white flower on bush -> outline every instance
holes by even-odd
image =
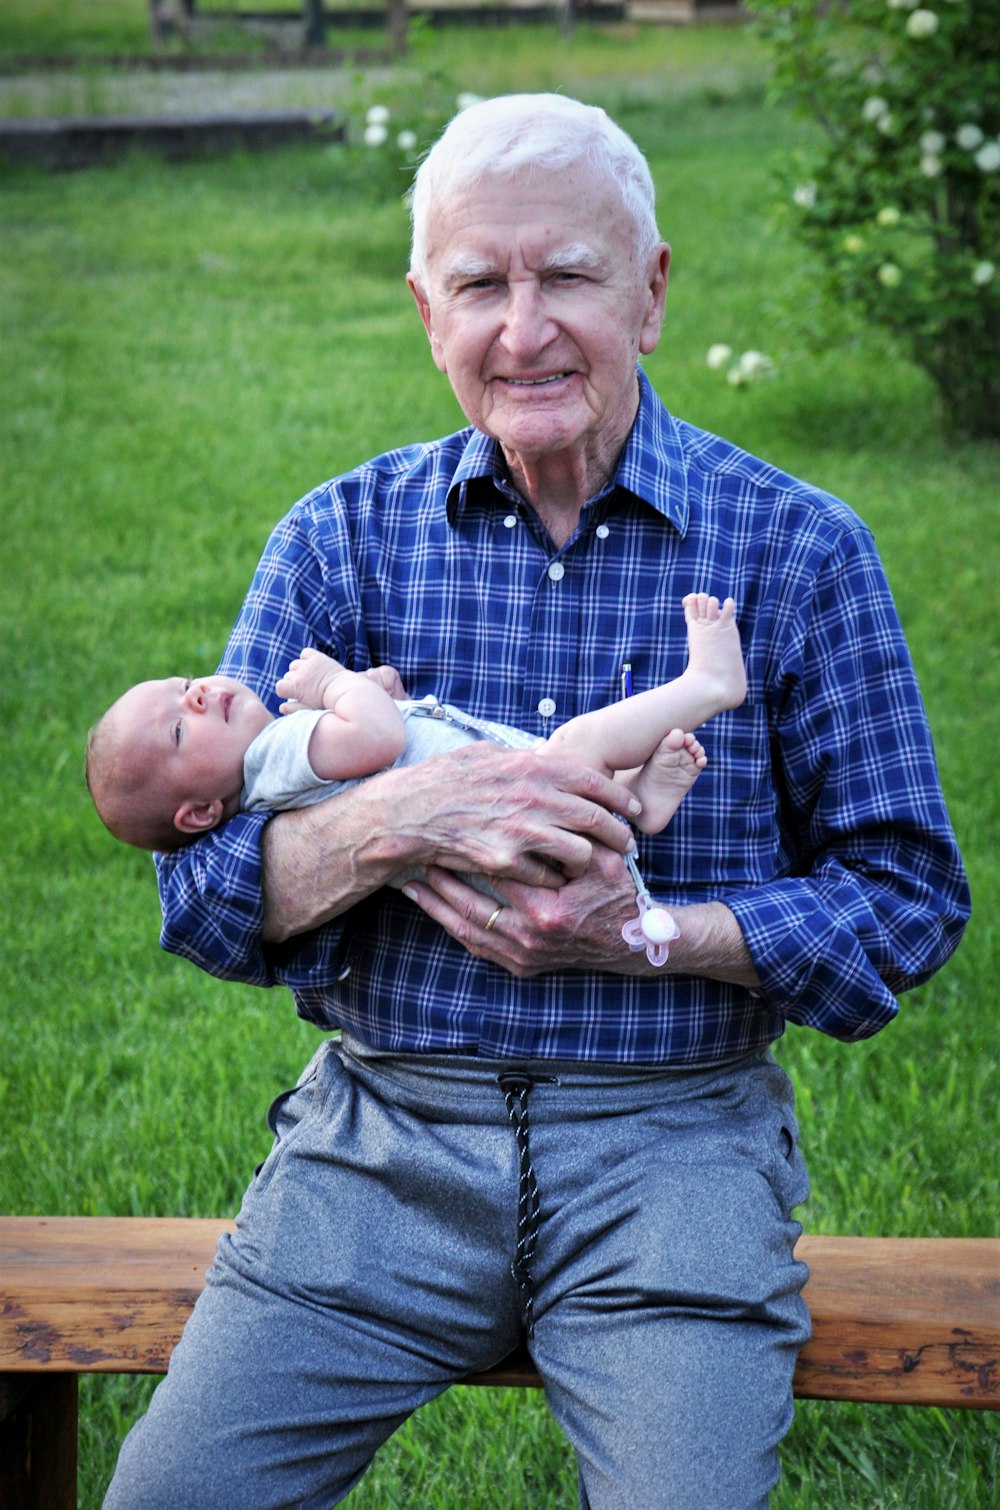
[[[995,265],[990,261],[986,260],[976,264],[972,270],[971,279],[974,285],[981,287],[990,283],[994,278],[996,271]]]
[[[984,134],[981,128],[975,123],[967,123],[958,128],[955,139],[961,149],[972,152],[984,142]]]
[[[927,156],[939,157],[947,145],[946,138],[941,132],[934,130],[929,130],[921,134],[919,141],[921,153]]]
[[[709,349],[706,356],[706,361],[709,368],[717,370],[723,367],[730,359],[732,355],[732,347],[724,343],[715,343]]]
[[[750,350],[742,354],[738,361],[727,373],[727,381],[731,386],[738,387],[745,386],[756,381],[773,376],[775,368],[770,358],[758,351]]]
[[[897,128],[896,118],[890,112],[886,112],[875,121],[876,128],[880,133],[887,136],[894,134]]]
[[[398,133],[396,140],[396,144],[399,149],[405,152],[413,151],[416,147],[417,143],[417,135],[411,130],[403,130]]]
[[[817,186],[815,182],[807,182],[797,186],[793,192],[792,199],[797,206],[804,209],[810,209],[815,206],[817,198]]]
[[[915,8],[920,0],[887,0],[889,8],[898,10],[900,9],[911,10]]]
[[[906,25],[907,34],[913,39],[923,39],[931,36],[937,32],[940,23],[937,14],[933,11],[925,9],[916,9],[908,18]]]
[[[384,125],[390,120],[390,112],[387,106],[381,105],[372,105],[366,113],[366,122],[369,126]]]
[[[385,125],[377,121],[366,126],[363,137],[365,145],[372,147],[378,147],[384,144],[389,136]]]
[[[928,154],[922,157],[920,165],[921,171],[926,177],[936,177],[940,175],[942,171],[942,163],[940,158],[932,154]]]
[[[878,96],[869,96],[863,103],[861,110],[862,118],[869,123],[875,123],[889,112],[889,105],[884,99]]]
[[[456,101],[456,105],[459,111],[463,110],[481,102],[482,96],[472,92],[465,91],[458,94]]]
[[[863,238],[859,234],[852,233],[845,236],[842,244],[845,251],[850,254],[855,255],[861,252],[865,249],[865,243]]]
[[[770,358],[762,352],[754,350],[750,350],[743,353],[739,360],[738,369],[748,381],[772,375],[774,371],[774,364]]]
[[[894,206],[886,206],[879,210],[876,216],[876,221],[879,226],[884,227],[893,227],[899,224],[901,217],[899,209]]]
[[[876,273],[879,281],[885,288],[895,288],[902,282],[902,271],[896,264],[888,262],[881,265]]]
[[[983,173],[992,173],[1000,170],[1000,142],[992,141],[986,143],[975,153],[974,160]]]

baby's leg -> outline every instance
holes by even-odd
[[[732,598],[720,606],[717,599],[706,594],[689,594],[683,601],[688,630],[689,663],[680,677],[668,683],[639,692],[635,696],[576,717],[553,732],[548,742],[556,752],[570,755],[606,774],[628,771],[644,764],[660,747],[665,736],[674,729],[693,731],[724,710],[739,706],[746,697],[746,677]]]
[[[707,758],[703,747],[693,734],[675,728],[663,740],[642,768],[628,777],[628,784],[644,808],[634,824],[644,833],[658,833],[670,822],[684,798],[707,763]]]
[[[698,687],[698,694],[707,700],[710,710],[699,722],[677,721],[682,727],[693,728],[723,710],[739,706],[746,698],[746,677],[741,644],[735,620],[735,603],[728,597],[721,606],[716,598],[704,593],[690,593],[682,601],[688,632],[688,665],[682,679],[692,682],[692,696]]]

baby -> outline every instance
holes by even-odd
[[[678,679],[570,720],[545,740],[512,728],[480,720],[431,699],[404,700],[398,676],[388,667],[356,674],[320,651],[306,649],[277,683],[283,717],[275,719],[251,688],[218,674],[197,680],[175,678],[139,683],[124,694],[93,728],[88,745],[86,779],[99,815],[114,836],[143,849],[173,851],[241,811],[274,811],[316,803],[389,766],[414,764],[444,750],[485,738],[504,746],[569,756],[627,784],[643,806],[635,825],[648,834],[664,828],[705,765],[707,756],[692,732],[721,711],[743,703],[747,683],[732,601],[691,593],[682,601],[688,629],[689,662]]]

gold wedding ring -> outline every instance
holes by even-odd
[[[484,925],[485,931],[490,931],[494,926],[501,913],[504,909],[503,904],[497,906]]]

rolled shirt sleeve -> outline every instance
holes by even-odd
[[[768,1002],[787,1019],[849,1041],[873,1035],[897,1013],[896,996],[926,980],[955,950],[969,913],[969,897],[963,869],[941,791],[929,727],[904,636],[878,555],[867,531],[861,528],[843,537],[795,615],[776,676],[772,741],[786,825],[797,852],[790,874],[724,898],[738,920]]]
[[[188,959],[212,975],[255,985],[293,984],[307,978],[319,986],[336,980],[340,971],[339,950],[341,924],[330,924],[286,945],[268,945],[263,938],[262,834],[269,816],[247,812],[173,854],[157,856],[158,884],[163,921],[159,941],[165,950]],[[274,685],[305,646],[315,646],[343,659],[345,648],[338,617],[329,607],[338,601],[337,584],[330,582],[337,560],[347,558],[346,542],[336,540],[327,550],[316,545],[310,502],[328,490],[320,487],[289,512],[275,528],[264,551],[220,665],[219,671],[250,684],[275,715],[279,704]]]

